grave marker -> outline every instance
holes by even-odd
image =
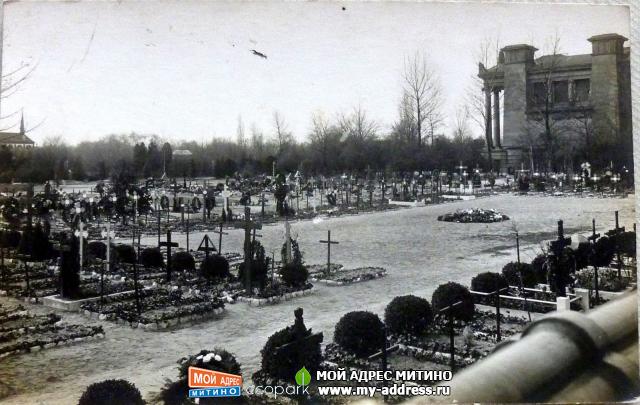
[[[160,244],[161,248],[163,246],[167,247],[167,282],[170,282],[171,280],[172,263],[171,258],[171,248],[174,247],[178,247],[179,245],[178,243],[174,242],[171,241],[171,230],[167,230],[167,239],[165,242],[161,242]]]
[[[328,235],[327,240],[321,240],[318,242],[327,244],[327,276],[329,276],[331,271],[331,245],[334,244],[339,244],[339,242],[337,241],[332,241],[331,238],[331,232],[332,231],[328,230]]]

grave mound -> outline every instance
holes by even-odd
[[[465,210],[459,210],[454,213],[445,214],[437,217],[439,221],[465,223],[488,223],[499,222],[509,220],[508,216],[492,209],[469,209]]]

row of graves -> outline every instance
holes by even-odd
[[[450,379],[451,375],[485,357],[501,346],[501,342],[517,338],[531,322],[550,310],[587,310],[633,287],[636,283],[635,232],[627,231],[616,222],[616,227],[601,235],[593,231],[590,237],[584,240],[564,237],[563,221],[559,221],[557,238],[549,244],[549,249],[530,263],[520,262],[519,235],[514,235],[519,259],[504,266],[501,273],[489,272],[478,274],[471,281],[470,288],[459,283],[449,282],[438,286],[429,300],[413,295],[395,297],[386,307],[382,317],[369,311],[354,311],[344,314],[335,326],[332,341],[323,346],[324,334],[306,327],[302,307],[295,310],[293,324],[272,334],[261,349],[261,368],[250,377],[255,385],[286,387],[284,395],[297,402],[320,402],[327,399],[319,396],[318,388],[324,385],[339,386],[366,386],[379,389],[378,394],[386,401],[395,402],[406,399],[406,393],[396,392],[388,388],[397,381],[416,388],[425,387]],[[188,368],[194,367],[241,375],[244,371],[234,355],[221,347],[212,346],[177,360],[177,372],[151,400],[166,404],[180,404],[189,397]],[[124,380],[108,380],[88,387],[82,398],[89,398],[107,387],[118,392],[131,403],[141,397],[135,386]],[[256,404],[277,403],[275,398],[264,395],[242,394],[233,403]],[[354,397],[332,397],[333,403],[348,403]],[[328,271],[336,271],[338,266],[328,262]],[[588,290],[588,295],[578,294],[579,289]]]
[[[633,176],[627,168],[623,167],[617,172],[608,167],[600,172],[591,169],[591,164],[584,162],[579,171],[572,173],[552,172],[544,173],[522,169],[516,171],[513,187],[521,194],[536,193],[558,197],[569,196],[594,197],[624,198],[633,187]]]

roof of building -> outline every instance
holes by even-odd
[[[24,145],[26,144],[34,146],[35,142],[23,133],[0,132],[0,145]]]

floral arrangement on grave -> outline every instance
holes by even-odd
[[[172,270],[179,272],[190,271],[195,271],[195,259],[189,252],[183,251],[181,252],[177,252],[172,255]]]
[[[323,333],[315,334],[305,326],[303,318],[303,308],[297,308],[294,312],[295,320],[294,325],[286,327],[270,336],[261,352],[262,359],[261,369],[257,374],[262,374],[272,378],[289,382],[293,382],[298,371],[304,366],[313,376],[319,370],[322,359],[321,344],[323,340]]]
[[[79,400],[78,405],[112,405],[116,404],[143,405],[146,403],[142,398],[140,391],[136,388],[134,384],[122,379],[111,379],[89,385],[84,392]]]
[[[150,247],[142,250],[140,254],[140,261],[142,265],[146,268],[160,268],[164,266],[164,259],[162,253],[159,248],[155,247]]]
[[[80,295],[79,256],[79,239],[69,233],[65,232],[62,236],[60,244],[62,249],[60,253],[60,266],[61,288],[60,295],[65,298],[75,298]]]
[[[174,381],[167,380],[159,395],[159,399],[166,405],[180,405],[196,403],[188,398],[189,387],[188,384],[188,371],[189,367],[196,367],[209,370],[239,375],[241,374],[241,366],[236,359],[234,355],[223,349],[214,346],[213,350],[202,350],[197,354],[182,358],[178,362],[178,379]],[[200,398],[199,405],[210,404],[229,403],[238,404],[245,403],[246,399],[243,396],[235,398],[224,398],[224,402],[217,398]]]
[[[230,268],[228,260],[224,256],[215,254],[217,255],[211,255],[203,260],[200,265],[200,275],[206,279],[211,281],[220,280],[224,279],[230,276]]]
[[[287,249],[286,242],[283,244],[281,252],[284,264],[279,271],[279,273],[283,281],[287,286],[296,287],[304,286],[307,282],[309,275],[308,269],[304,266],[302,253],[300,251],[298,242],[294,239],[290,237],[291,251],[292,257],[290,262],[286,261]]]
[[[251,257],[248,259],[251,260],[251,272],[250,276],[251,284],[251,289],[256,288],[263,290],[266,284],[267,276],[270,264],[270,258],[266,257],[265,250],[261,243],[257,240],[251,241]],[[246,282],[245,278],[246,274],[246,262],[240,263],[238,275],[244,286]]]
[[[502,275],[506,280],[508,285],[527,288],[535,287],[538,281],[532,264],[526,263],[509,262],[502,268]]]
[[[365,358],[381,350],[385,338],[384,329],[384,325],[377,315],[368,311],[355,311],[345,314],[336,325],[334,333],[334,340],[341,348],[358,357]]]
[[[499,222],[509,220],[509,217],[492,209],[477,209],[459,210],[454,213],[445,214],[445,215],[438,216],[438,221],[466,223],[488,223]]]
[[[384,317],[384,322],[390,332],[401,335],[411,335],[415,336],[420,335],[426,332],[433,321],[433,315],[431,306],[426,299],[412,295],[395,297],[386,307]]]
[[[19,201],[14,197],[6,197],[0,204],[0,210],[2,211],[2,215],[6,222],[10,224],[10,226],[15,227],[19,226],[21,213],[19,206]]]
[[[444,284],[439,285],[432,295],[432,306],[435,313],[459,301],[463,303],[453,308],[452,313],[454,318],[464,321],[469,321],[473,319],[475,308],[473,298],[466,286],[453,282],[449,282]]]

